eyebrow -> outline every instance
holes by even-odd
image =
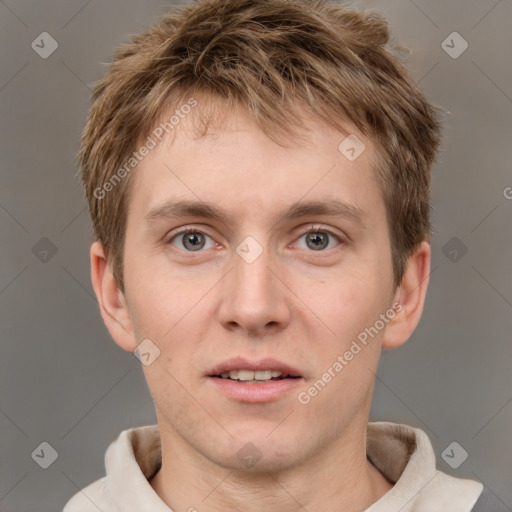
[[[229,216],[223,209],[209,202],[189,200],[173,201],[171,200],[157,206],[144,216],[147,225],[151,225],[160,220],[167,220],[172,218],[187,217],[207,218],[225,223],[227,222]],[[308,216],[317,215],[336,216],[343,217],[360,225],[364,225],[365,214],[358,206],[346,203],[337,199],[329,199],[324,201],[318,201],[298,202],[293,204],[285,211],[278,215],[279,221],[286,221],[293,220]]]

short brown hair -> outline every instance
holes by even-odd
[[[390,46],[388,24],[380,14],[372,11],[359,11],[323,0],[203,0],[165,15],[154,25],[117,50],[106,75],[96,84],[79,154],[82,180],[85,187],[95,236],[102,244],[112,267],[117,284],[124,292],[123,255],[130,178],[119,179],[122,167],[133,155],[136,145],[147,136],[165,111],[179,106],[187,94],[215,101],[223,100],[228,108],[240,104],[247,108],[262,130],[273,140],[279,143],[278,131],[298,138],[297,128],[303,126],[298,107],[306,106],[328,123],[343,132],[343,120],[348,119],[375,142],[377,157],[375,167],[388,213],[395,285],[400,284],[408,257],[422,240],[430,240],[430,174],[441,140],[440,125],[435,109],[417,88],[393,50]],[[202,110],[204,134],[215,117],[206,118],[207,108]]]

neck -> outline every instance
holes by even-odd
[[[294,512],[298,509],[331,511],[348,510],[366,510],[394,486],[366,459],[366,426],[354,425],[311,457],[298,465],[278,472],[263,472],[241,471],[220,466],[196,451],[186,443],[172,430],[160,429],[162,448],[162,465],[160,470],[149,483],[164,502],[173,510],[195,510],[207,509],[212,512],[219,512],[227,509],[242,512],[256,512],[263,509],[267,511]]]

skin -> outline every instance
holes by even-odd
[[[133,173],[134,187],[128,210],[124,260],[125,294],[117,287],[99,241],[91,246],[92,281],[106,326],[117,344],[132,352],[143,339],[150,338],[162,353],[151,365],[142,367],[155,404],[162,445],[162,468],[150,482],[163,501],[174,510],[295,511],[299,509],[330,511],[366,509],[393,486],[366,458],[366,432],[375,378],[381,349],[398,347],[408,339],[421,317],[428,281],[430,245],[423,241],[409,259],[401,287],[394,289],[389,232],[384,201],[370,165],[375,161],[375,145],[347,121],[345,135],[308,113],[305,119],[309,142],[280,147],[263,134],[244,108],[229,113],[226,125],[199,138],[194,135],[190,116],[181,121],[173,139],[165,140],[148,154]],[[220,393],[206,376],[213,365],[239,354],[251,360],[272,356],[299,369],[304,379],[298,388],[271,402],[254,404],[236,401]],[[349,347],[358,334],[371,325],[397,301],[403,308],[306,406],[298,401],[297,394],[308,389]],[[167,200],[206,200],[226,210],[228,216],[224,222],[202,217],[161,218],[149,225],[144,216]],[[323,201],[334,198],[357,207],[362,213],[361,223],[343,216],[314,215],[283,222],[281,212],[298,201]],[[364,142],[366,149],[353,163],[338,151],[338,145],[350,132]],[[236,247],[249,235],[264,249],[261,255],[250,265],[236,253]],[[192,252],[175,230],[186,225],[206,235],[204,248]],[[249,469],[236,455],[248,441],[257,447],[262,458]],[[319,249],[307,244],[307,233],[322,232],[326,238],[325,229],[333,232],[327,247]]]

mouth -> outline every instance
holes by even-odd
[[[253,384],[264,383],[283,380],[284,379],[300,379],[301,377],[297,375],[295,376],[276,370],[261,370],[255,371],[243,369],[235,369],[225,372],[223,372],[217,375],[210,375],[210,377],[225,379],[245,384]]]
[[[212,377],[232,380],[246,383],[251,382],[263,382],[291,378],[302,378],[301,372],[288,364],[273,358],[267,358],[254,361],[250,361],[242,357],[234,357],[215,366],[208,372],[208,377]]]
[[[228,397],[239,402],[268,402],[277,400],[299,384],[304,382],[304,378],[298,370],[275,359],[265,359],[251,362],[243,358],[238,357],[229,360],[214,367],[207,375],[217,391],[221,392]]]

